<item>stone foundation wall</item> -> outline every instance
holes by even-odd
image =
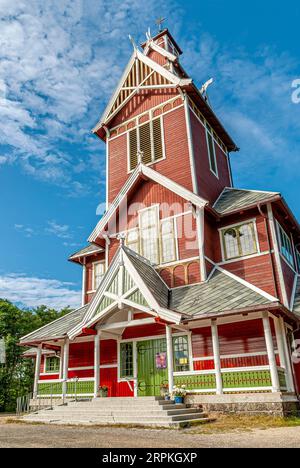
[[[281,393],[268,393],[264,394],[252,394],[206,395],[188,395],[185,400],[186,403],[192,407],[202,407],[204,411],[210,414],[234,414],[265,415],[277,417],[300,416],[300,403],[296,395],[285,395]]]

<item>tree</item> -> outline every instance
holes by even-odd
[[[4,338],[5,346],[6,361],[4,365],[0,363],[0,411],[14,411],[17,397],[28,393],[32,390],[34,370],[33,360],[29,359],[23,359],[22,354],[26,350],[18,345],[20,338],[25,335],[70,312],[72,309],[66,308],[59,311],[43,306],[30,310],[21,309],[4,299],[0,299],[0,337]]]

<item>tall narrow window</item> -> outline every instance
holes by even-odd
[[[137,253],[139,253],[139,231],[138,229],[134,229],[129,231],[128,231],[126,239],[126,244],[129,248]]]
[[[297,249],[296,251],[296,255],[297,263],[298,273],[300,273],[300,253]]]
[[[99,286],[104,276],[105,272],[105,262],[95,262],[93,265],[93,288],[94,290],[98,289]]]
[[[166,220],[162,220],[161,223],[161,263],[166,263],[171,262],[176,260],[176,252],[174,226],[174,219],[170,219]]]
[[[137,154],[138,150],[137,135],[137,129],[134,129],[129,132],[129,152],[130,166],[130,170],[133,170],[137,165]]]
[[[210,169],[214,174],[214,175],[218,177],[217,161],[216,160],[215,145],[213,135],[211,127],[207,124],[206,129],[206,134],[207,144],[209,163]]]
[[[257,253],[258,251],[258,247],[256,235],[254,222],[249,222],[241,225],[226,228],[221,231],[223,246],[225,260],[246,256]]]
[[[152,207],[147,209],[140,212],[140,229],[141,251],[141,255],[143,256],[155,264],[159,264],[159,248],[158,225],[158,207]]]
[[[277,221],[277,225],[278,235],[279,239],[280,251],[283,256],[289,263],[293,268],[294,266],[294,262],[292,245],[290,237],[287,234],[279,223]]]
[[[163,130],[161,121],[162,117],[159,117],[137,126],[137,128],[130,130],[128,134],[129,160],[129,167],[131,171],[137,166],[138,160],[137,154],[139,150],[142,154],[142,162],[147,165],[155,162],[163,158]]]
[[[139,211],[139,227],[128,231],[126,237],[126,245],[132,250],[138,253],[148,259],[154,264],[158,264],[169,263],[177,260],[177,244],[175,224],[175,218],[170,218],[159,221],[159,212],[158,205]]]
[[[189,356],[188,337],[186,336],[180,336],[178,337],[174,337],[173,340],[173,351],[174,367],[174,371],[177,372],[181,372],[188,371],[189,369]]]
[[[120,378],[132,378],[133,376],[133,343],[131,342],[121,343],[120,346]]]

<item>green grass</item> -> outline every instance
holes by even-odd
[[[244,415],[219,415],[214,422],[198,425],[192,425],[190,428],[181,429],[191,434],[212,434],[234,432],[247,432],[258,429],[265,430],[272,428],[297,427],[300,426],[300,417],[289,417],[285,418],[270,416],[256,415],[258,416]],[[45,423],[24,421],[15,417],[9,417],[1,421],[2,424],[18,424],[41,425]],[[141,426],[127,425],[123,425],[114,425],[115,428],[119,427],[128,428],[128,429],[136,427],[143,429]],[[66,426],[87,427],[74,424],[66,424]],[[93,428],[102,427],[104,426],[91,425],[88,427]],[[146,427],[144,428],[148,430],[157,430],[156,428]],[[176,429],[165,429],[168,430],[178,430]]]
[[[187,430],[192,433],[199,434],[212,433],[233,432],[238,431],[238,432],[255,430],[256,429],[264,430],[272,428],[293,427],[300,426],[300,417],[295,417],[293,416],[284,418],[280,417],[259,415],[255,416],[247,415],[219,415],[214,422],[199,426],[193,426]]]

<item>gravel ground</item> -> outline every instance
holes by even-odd
[[[260,448],[267,447],[274,448],[285,447],[296,448],[300,447],[300,427],[291,427],[260,430],[254,430],[247,432],[236,432],[209,434],[195,434],[190,430],[178,431],[104,427],[97,428],[93,427],[85,427],[42,425],[6,424],[0,421],[0,448],[34,447],[49,448],[59,447],[64,448],[71,447],[105,448],[178,448],[182,447],[191,448],[256,447]]]

